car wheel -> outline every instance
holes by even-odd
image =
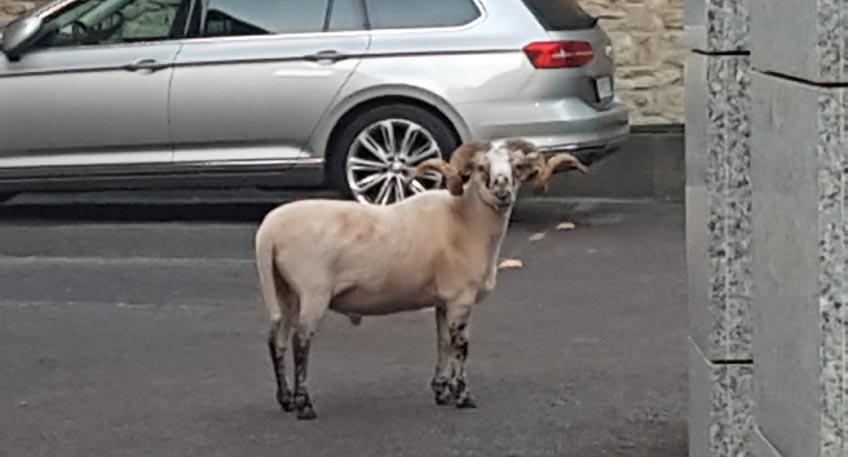
[[[407,180],[405,175],[419,164],[429,159],[447,157],[459,143],[451,128],[437,116],[425,109],[410,105],[383,105],[361,113],[345,126],[332,147],[329,163],[329,176],[332,182],[344,195],[364,203],[385,205],[400,201],[410,196],[427,190],[442,187],[442,176],[431,172],[414,180]]]

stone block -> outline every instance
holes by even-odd
[[[688,49],[697,50],[709,53],[720,52],[736,52],[749,50],[750,10],[749,0],[687,0],[685,4],[684,16],[685,28],[685,44]]]
[[[848,49],[846,45],[848,29],[843,21],[848,8],[848,0],[822,0],[811,2],[803,2],[803,8],[797,0],[752,0],[751,48],[754,67],[761,71],[777,73],[812,82],[829,83],[848,82]]]
[[[848,421],[848,380],[846,376],[846,330],[845,301],[848,294],[845,275],[848,258],[846,196],[846,123],[848,119],[848,92],[842,88],[826,88],[755,73],[752,79],[753,108],[752,167],[754,261],[752,267],[756,287],[751,306],[756,310],[753,352],[757,370],[755,389],[758,425],[769,441],[787,457],[820,457],[845,456],[848,449],[843,441]]]
[[[689,344],[689,417],[688,421],[689,437],[689,457],[752,457],[751,431],[753,427],[752,406],[753,365],[747,363],[737,364],[728,363],[716,364],[709,361],[690,337]]]
[[[708,56],[693,53],[686,59],[686,106],[687,118],[686,139],[687,257],[689,286],[690,334],[711,361],[743,361],[752,359],[751,346],[753,320],[750,307],[752,276],[750,268],[751,256],[750,112],[751,108],[749,58],[745,56]]]

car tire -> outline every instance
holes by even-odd
[[[442,179],[438,175],[430,174],[414,182],[404,181],[402,177],[419,163],[432,158],[447,158],[457,146],[459,141],[451,126],[431,111],[417,106],[405,104],[389,104],[362,111],[352,119],[348,125],[344,126],[329,149],[328,168],[329,183],[346,197],[365,203],[390,204],[426,189],[441,187]],[[382,159],[373,151],[375,146],[381,147],[386,157]]]

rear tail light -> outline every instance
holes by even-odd
[[[523,50],[535,67],[541,69],[564,68],[574,68],[581,67],[591,62],[594,56],[592,47],[590,43],[582,41],[563,41],[559,42],[538,42],[527,45]]]

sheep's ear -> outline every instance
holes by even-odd
[[[470,176],[473,170],[474,157],[479,153],[487,150],[491,147],[491,143],[478,142],[464,143],[456,149],[451,156],[450,163],[459,175],[465,177]]]
[[[517,139],[513,139],[505,142],[504,147],[511,151],[512,161],[518,179],[522,182],[527,181],[538,175],[546,165],[544,157],[536,145],[528,141]]]
[[[526,155],[521,155],[514,161],[513,166],[516,176],[520,182],[525,182],[532,179],[542,172],[546,166],[546,163],[543,155],[538,152],[532,152]]]
[[[428,171],[435,171],[443,175],[446,181],[446,185],[449,191],[453,195],[458,196],[462,195],[464,191],[462,178],[453,166],[449,163],[441,159],[430,159],[418,165],[413,172],[408,178],[410,180],[420,177]]]

